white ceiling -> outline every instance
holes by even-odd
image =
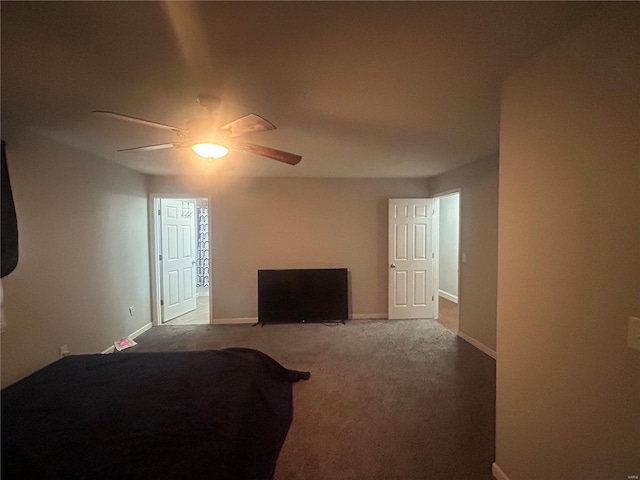
[[[560,36],[599,5],[589,2],[192,2],[2,2],[1,56],[2,134],[20,124],[50,138],[148,174],[186,174],[207,171],[223,174],[259,176],[350,177],[429,177],[498,151],[500,82],[511,69]],[[116,149],[176,140],[172,133],[89,113],[95,109],[111,110],[183,127],[188,119],[206,114],[195,99],[204,92],[223,99],[217,118],[223,123],[253,111],[275,123],[278,130],[247,135],[245,140],[303,155],[302,163],[294,167],[244,153],[233,153],[213,164],[185,149],[135,153],[116,153]]]

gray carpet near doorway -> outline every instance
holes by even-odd
[[[277,466],[275,480],[304,480],[379,479],[490,480],[494,451],[495,398],[495,361],[432,320],[371,321],[350,321],[346,325],[328,326],[320,324],[268,325],[263,328],[244,325],[222,326],[167,326],[154,328],[137,338],[138,345],[126,351],[175,351],[242,347],[255,348],[271,356],[288,368],[311,371],[310,381],[294,385],[294,419]]]

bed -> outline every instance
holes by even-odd
[[[186,479],[272,479],[277,459],[293,417],[292,383],[310,377],[309,373],[287,369],[265,354],[251,349],[226,349],[190,352],[150,353],[124,353],[67,356],[3,390],[1,407],[2,479]]]

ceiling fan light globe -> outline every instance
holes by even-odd
[[[229,153],[229,149],[221,145],[210,143],[200,143],[192,145],[191,149],[200,156],[204,158],[221,158]]]

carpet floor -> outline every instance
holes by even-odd
[[[136,338],[138,345],[126,351],[176,351],[244,347],[258,349],[271,356],[288,368],[311,371],[311,380],[294,385],[294,419],[278,462],[275,480],[340,480],[345,479],[396,480],[491,480],[491,465],[494,460],[495,390],[495,361],[433,320],[365,320],[330,326],[315,324],[267,325],[263,328],[246,325],[166,326],[153,328]]]

